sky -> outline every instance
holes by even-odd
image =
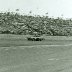
[[[20,10],[16,12],[18,12],[22,14],[25,13],[23,14],[28,14],[30,10],[31,12],[32,10],[32,14],[35,15],[46,15],[47,11],[48,12],[48,16],[53,17],[61,17],[68,18],[72,18],[72,0],[0,0],[0,12],[12,11],[15,12],[17,11],[15,10],[18,9]]]

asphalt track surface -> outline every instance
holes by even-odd
[[[72,72],[72,44],[66,44],[64,45],[41,45],[25,46],[18,46],[4,47],[0,47],[0,72]]]

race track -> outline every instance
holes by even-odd
[[[72,45],[70,44],[66,45],[68,44],[64,45],[38,45],[34,46],[36,45],[32,46],[20,46],[4,47],[0,47],[0,72],[72,72]]]

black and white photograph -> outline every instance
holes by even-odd
[[[72,0],[0,0],[0,72],[72,72]]]

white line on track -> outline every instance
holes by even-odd
[[[23,50],[23,47],[31,48],[35,47],[39,47],[37,48],[42,47],[52,47],[63,46],[72,46],[72,44],[69,44],[65,45],[39,45],[27,46],[16,46],[18,47],[22,47]]]
[[[56,58],[50,58],[52,59],[47,59],[51,61],[54,60],[61,60]]]
[[[51,47],[64,46],[72,46],[72,44],[66,44],[64,45],[38,45],[26,46],[17,46],[5,47],[0,47],[0,49],[7,49],[7,50],[11,48],[12,49],[16,49],[20,47],[22,48],[20,49],[24,49],[24,47],[27,48],[25,47],[29,48],[38,47],[36,48],[43,47]]]

